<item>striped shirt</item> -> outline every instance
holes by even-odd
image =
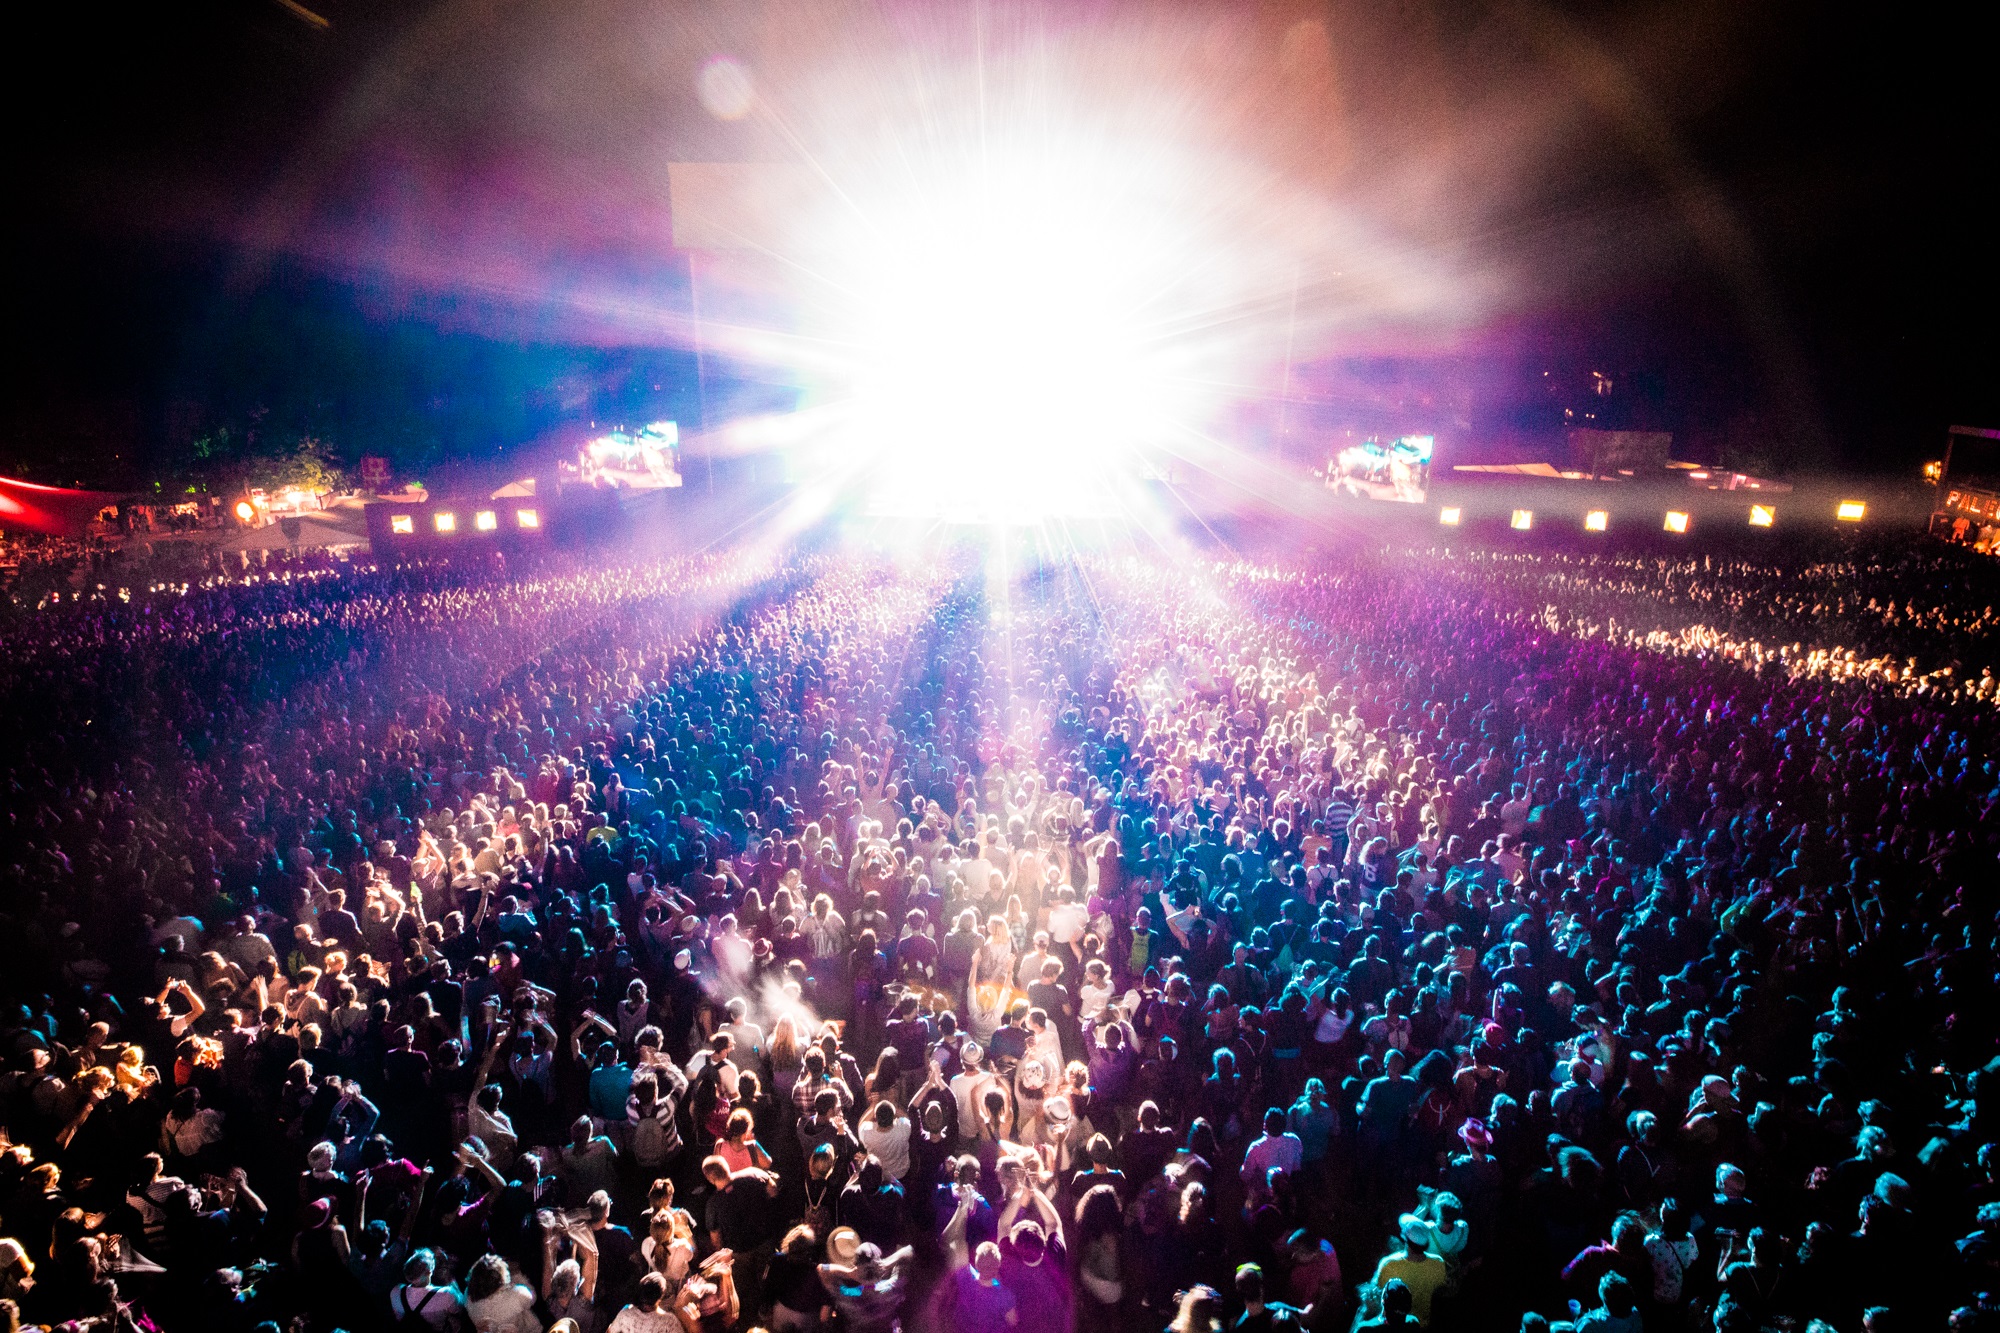
[[[1338,790],[1329,798],[1325,813],[1326,827],[1330,835],[1342,838],[1347,836],[1349,827],[1356,813],[1354,803],[1342,792]]]

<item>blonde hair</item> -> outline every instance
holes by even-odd
[[[780,1016],[775,1022],[767,1044],[767,1053],[773,1069],[782,1071],[796,1067],[800,1063],[804,1041],[798,1020],[791,1014],[787,1013]]]

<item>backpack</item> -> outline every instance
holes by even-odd
[[[682,1146],[675,1118],[670,1114],[663,1116],[655,1114],[641,1117],[633,1127],[632,1138],[632,1150],[635,1161],[641,1166],[650,1169],[660,1166],[678,1153]]]

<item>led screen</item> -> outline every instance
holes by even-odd
[[[1370,439],[1341,450],[1328,469],[1327,484],[1336,490],[1370,499],[1422,504],[1427,496],[1429,470],[1435,438],[1430,435],[1409,435],[1387,441]]]
[[[579,452],[577,472],[582,483],[598,487],[640,490],[682,486],[682,477],[677,467],[678,430],[675,422],[655,422],[635,432],[620,429],[588,441]]]

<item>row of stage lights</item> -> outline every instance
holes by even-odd
[[[1860,522],[1865,518],[1867,507],[1861,500],[1839,501],[1834,516],[1840,522]],[[1748,512],[1748,526],[1766,528],[1775,525],[1776,506],[1752,504]],[[1691,526],[1691,516],[1687,511],[1669,510],[1664,515],[1663,530],[1675,534],[1685,534]],[[1607,532],[1610,520],[1609,510],[1590,510],[1584,515],[1583,526],[1586,532]],[[1516,509],[1511,512],[1510,527],[1518,531],[1530,531],[1535,525],[1535,511],[1528,509]],[[1440,509],[1439,522],[1445,526],[1459,526],[1463,517],[1462,507],[1447,506]]]
[[[457,532],[459,527],[459,515],[449,511],[439,511],[432,514],[432,525],[438,534],[448,535]],[[498,530],[501,521],[496,510],[479,510],[473,514],[472,525],[477,532],[493,532]],[[390,518],[390,533],[398,535],[414,535],[416,528],[416,514],[394,514]],[[542,525],[537,509],[521,508],[514,511],[515,525],[522,530],[538,530]]]

